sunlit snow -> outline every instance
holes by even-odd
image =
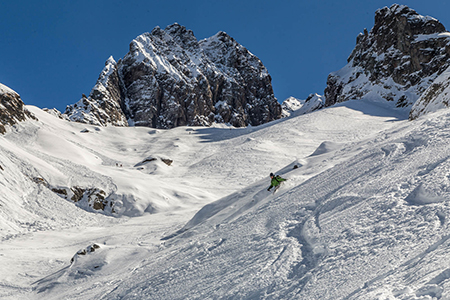
[[[347,102],[304,115],[293,116],[260,126],[237,129],[223,125],[215,127],[180,127],[169,130],[129,127],[99,127],[62,120],[35,107],[26,106],[40,121],[30,120],[9,128],[7,134],[0,136],[0,266],[0,298],[5,299],[434,299],[450,299],[449,251],[450,247],[448,223],[450,187],[450,113],[445,109],[410,122],[405,120],[406,116],[377,102],[362,100]],[[93,187],[103,190],[116,209],[100,212],[59,196],[49,188],[74,186]],[[279,174],[287,180],[275,194],[267,191],[270,171]]]

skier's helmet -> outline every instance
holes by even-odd
[[[273,177],[275,175],[272,173],[270,173],[270,177]]]

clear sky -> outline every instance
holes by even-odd
[[[87,95],[95,84],[107,58],[112,55],[117,61],[128,52],[128,46],[132,39],[145,32],[149,32],[156,26],[165,27],[176,22],[192,30],[199,40],[213,35],[220,31],[225,31],[262,60],[271,75],[275,94],[280,102],[291,96],[304,99],[311,93],[323,94],[328,74],[343,67],[355,44],[357,35],[365,28],[372,29],[375,11],[379,8],[397,3],[407,5],[423,15],[429,15],[441,21],[446,28],[450,28],[450,0],[414,0],[399,2],[376,0],[314,0],[310,1],[298,0],[293,1],[283,0],[268,1],[260,0],[174,0],[170,1],[134,0],[15,0],[0,2],[0,82],[10,87],[19,93],[26,104],[65,110],[66,105],[76,103],[83,93]]]

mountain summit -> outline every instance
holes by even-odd
[[[440,22],[434,18],[427,16],[423,16],[407,6],[395,4],[389,8],[385,7],[376,11],[374,27],[368,33],[366,29],[358,35],[356,45],[348,59],[348,64],[340,70],[329,74],[325,91],[325,106],[330,106],[336,103],[354,99],[383,99],[393,102],[397,108],[411,108],[426,90],[450,65],[450,34]]]
[[[198,41],[191,31],[176,23],[164,29],[157,27],[150,33],[144,33],[131,42],[129,51],[124,58],[116,62],[111,56],[107,62],[88,98],[84,96],[78,103],[68,106],[65,113],[71,120],[99,125],[134,126],[147,126],[157,128],[170,128],[187,125],[198,126],[207,126],[213,123],[227,123],[239,127],[250,125],[255,126],[277,119],[281,117],[281,107],[274,96],[269,73],[260,60],[226,33],[220,32],[209,38]]]

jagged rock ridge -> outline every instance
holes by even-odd
[[[411,107],[440,74],[445,71],[450,64],[450,34],[439,21],[431,17],[421,15],[406,6],[395,4],[389,8],[385,7],[376,11],[374,27],[369,32],[366,30],[358,36],[356,46],[348,58],[348,64],[340,70],[329,75],[325,92],[325,106],[330,106],[336,103],[354,99],[383,99],[394,102],[396,107]]]
[[[120,83],[116,61],[111,57],[106,61],[105,66],[100,75],[88,98],[83,94],[82,99],[76,103],[67,107],[65,114],[70,120],[75,121],[104,126],[108,124],[116,126],[125,126],[129,125],[121,107],[122,93],[120,87]]]
[[[226,33],[220,32],[212,37],[199,41],[195,37],[192,31],[176,23],[164,29],[157,27],[150,33],[144,33],[131,42],[129,51],[125,57],[117,62],[111,57],[108,61],[89,97],[84,96],[79,102],[68,107],[65,113],[71,120],[99,125],[110,124],[120,126],[148,126],[156,128],[170,128],[186,125],[209,125],[214,122],[229,123],[234,126],[259,125],[281,117],[281,107],[274,96],[269,73],[260,60]]]
[[[19,94],[2,84],[0,84],[0,134],[4,134],[6,131],[6,126],[13,126],[19,122],[24,121],[28,118],[35,119],[34,115],[24,108],[24,104],[19,95]]]

